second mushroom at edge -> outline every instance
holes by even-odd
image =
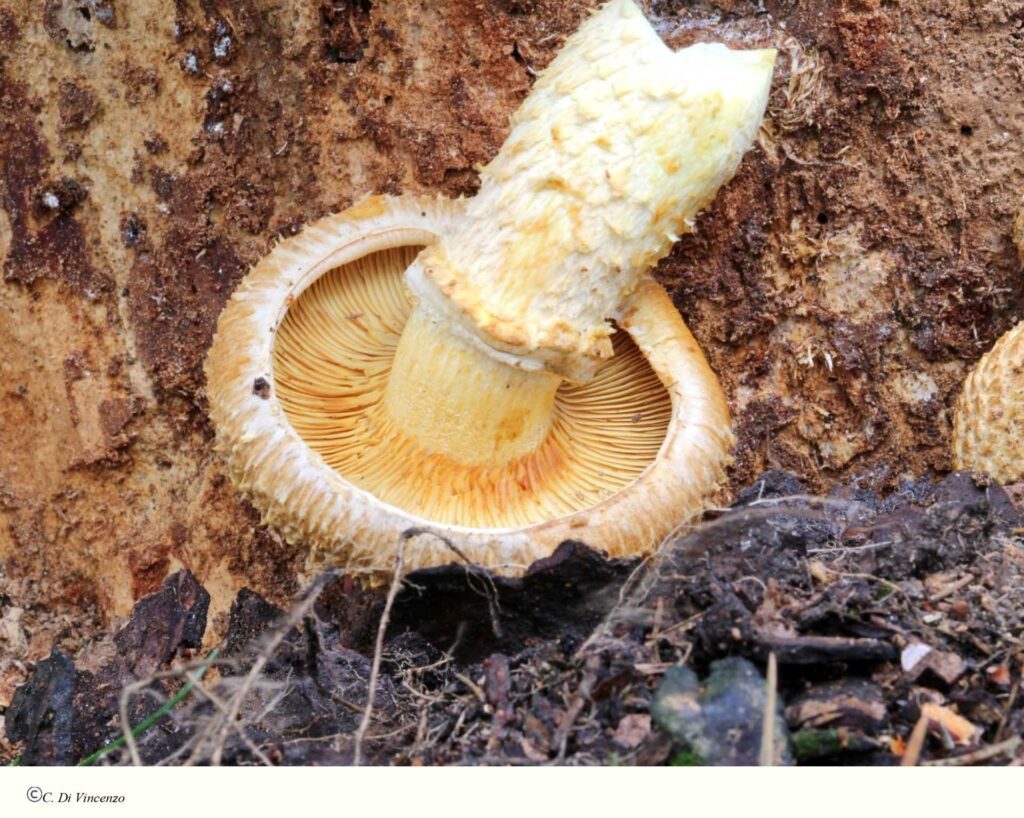
[[[954,469],[983,472],[1004,485],[1024,481],[1024,359],[1024,320],[1001,335],[990,350],[982,356],[967,376],[955,405],[952,435],[952,464]],[[1024,207],[1014,221],[1013,240],[1017,247],[1020,264],[1024,267]]]
[[[582,26],[536,82],[498,155],[482,172],[481,192],[466,203],[378,197],[314,225],[279,245],[248,274],[222,314],[206,366],[210,412],[235,481],[283,534],[311,546],[310,567],[326,564],[373,572],[390,570],[398,543],[411,529],[425,532],[405,545],[408,570],[465,559],[513,574],[575,535],[613,555],[642,553],[700,508],[721,479],[732,439],[722,390],[675,308],[648,272],[733,172],[754,137],[766,104],[775,53],[699,45],[672,53],[630,0],[612,0]]]

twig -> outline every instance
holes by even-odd
[[[600,665],[600,658],[595,655],[586,660],[586,672],[579,686],[577,694],[560,724],[556,739],[558,750],[555,763],[560,763],[564,760],[567,749],[569,735],[574,724],[590,695],[592,689],[597,680],[597,671]]]
[[[464,684],[483,705],[487,706],[487,698],[483,691],[472,679],[465,675],[453,670],[453,676]]]
[[[409,539],[421,536],[432,536],[439,540],[463,562],[467,584],[469,588],[487,601],[493,634],[500,639],[504,634],[500,619],[501,608],[497,588],[492,573],[471,560],[467,555],[446,536],[429,528],[411,527],[403,532],[402,537],[403,542]],[[479,587],[474,583],[478,579],[482,579],[488,587]],[[454,654],[454,646],[448,652]]]
[[[774,740],[777,693],[777,662],[774,652],[770,652],[768,657],[766,686],[767,692],[763,721],[759,762],[760,766],[774,766]]]
[[[906,599],[906,596],[901,587],[895,583],[870,573],[835,571],[827,568],[840,577],[865,579],[877,582],[889,588],[894,593],[901,595]]]
[[[706,611],[701,611],[664,629],[660,634],[662,638],[677,631],[686,631],[693,627],[698,621],[704,617]]]
[[[884,661],[893,659],[899,654],[892,642],[869,638],[818,636],[783,636],[757,629],[755,633],[755,638],[759,646],[768,651],[772,651],[781,662],[788,665],[799,664],[815,664],[825,661]]]
[[[953,594],[975,580],[974,574],[969,574],[954,583],[946,587],[939,592],[931,596],[931,602],[937,602],[942,600]]]
[[[182,766],[187,767],[195,766],[202,761],[202,753],[208,741],[218,727],[218,720],[214,718],[209,718],[206,721],[200,734],[193,739],[192,744],[192,749],[188,757],[184,762]]]
[[[929,720],[926,715],[922,715],[914,727],[906,746],[900,766],[917,766],[923,747],[929,724]]]
[[[375,699],[375,695],[386,631],[389,623],[392,606],[401,584],[404,565],[404,554],[406,542],[413,535],[406,531],[400,538],[395,561],[395,568],[392,581],[378,627],[365,708],[354,738],[354,749],[353,766],[360,766],[362,759],[362,745],[372,717]]]
[[[191,767],[204,761],[203,752],[211,737],[223,726],[221,718],[210,717],[205,720],[201,732],[195,734],[189,744],[159,762],[163,766],[178,756],[183,755],[186,750],[191,750],[188,758],[184,761],[182,766]],[[246,737],[245,733],[243,724],[238,724],[235,731]],[[261,683],[259,687],[273,688],[278,686]],[[265,708],[265,712],[252,721],[259,721],[268,712]],[[289,691],[286,686],[285,692]]]
[[[403,680],[400,685],[408,691],[411,695],[432,705],[439,705],[443,704],[445,700],[442,696],[430,696],[416,689],[410,685],[408,681]],[[362,708],[360,708],[360,712],[362,712]]]
[[[664,605],[664,597],[658,596],[656,601],[653,624],[651,631],[647,639],[654,643],[654,650],[657,651],[657,642],[661,628]]]
[[[266,766],[274,766],[264,752],[254,743],[245,730],[244,724],[237,721],[228,722],[242,740],[257,759]],[[227,704],[217,694],[198,683],[196,689],[199,695],[203,696],[212,703],[220,713],[227,714],[228,710]],[[272,705],[276,705],[289,691],[287,684],[283,691],[274,698]],[[270,706],[254,720],[258,722],[273,706]]]
[[[880,549],[895,544],[891,539],[885,541],[869,543],[858,546],[838,546],[812,549],[808,549],[806,553],[810,555],[826,554],[838,556],[844,556],[848,554]]]
[[[261,721],[273,711],[277,706],[282,701],[287,697],[292,690],[290,683],[291,675],[291,669],[285,680],[281,690],[264,708],[253,720],[256,724]],[[332,699],[336,698],[332,696]]]
[[[128,702],[135,691],[151,684],[151,680],[147,679],[128,685],[123,689],[119,698],[119,716],[123,734],[122,740],[126,743],[134,766],[143,766],[136,742],[134,730],[129,728],[128,707]]]
[[[1015,751],[1022,741],[1022,736],[1014,736],[1005,741],[985,747],[967,754],[944,759],[932,760],[923,762],[922,766],[966,766],[1000,756]]]
[[[1007,702],[1004,709],[1004,713],[1002,717],[995,736],[996,743],[999,743],[1002,739],[1006,729],[1014,703],[1019,692],[1020,680],[1018,679],[1013,685],[1009,693]]]
[[[679,662],[673,661],[671,662],[658,662],[638,663],[633,666],[634,670],[643,675],[659,675],[664,674],[667,670],[680,664],[686,664],[682,661]]]

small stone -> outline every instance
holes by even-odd
[[[621,719],[614,733],[613,740],[618,744],[628,749],[634,749],[640,745],[649,734],[651,730],[651,716],[646,714],[628,714]]]
[[[966,669],[966,664],[962,657],[955,653],[939,651],[920,643],[913,643],[905,648],[901,657],[901,662],[904,672],[908,674],[912,680],[923,679],[922,684],[927,684],[926,678],[928,674],[938,680],[945,685],[951,685],[962,676]]]
[[[1008,664],[1002,663],[1002,664],[991,666],[985,670],[990,681],[1000,687],[1009,688],[1012,681],[1010,670]]]
[[[932,650],[931,647],[922,643],[913,643],[904,648],[901,654],[901,665],[904,672],[909,672]]]
[[[68,177],[64,176],[48,184],[37,193],[34,202],[34,207],[36,215],[41,218],[53,215],[71,213],[87,196],[87,192],[80,183]]]
[[[953,618],[959,621],[964,621],[968,618],[971,609],[969,604],[965,601],[961,599],[955,601],[950,608],[949,615]]]
[[[667,672],[652,704],[651,714],[655,722],[670,735],[677,749],[674,764],[696,764],[712,766],[755,765],[759,763],[763,723],[768,694],[765,681],[752,663],[740,657],[732,657],[711,663],[709,677],[699,686],[696,674],[688,668],[676,667]],[[792,764],[789,734],[778,702],[774,716],[773,733],[773,765]]]
[[[26,650],[28,646],[27,636],[21,622],[24,612],[23,607],[11,606],[5,612],[3,617],[0,621],[0,644],[3,644],[5,656],[20,657]]]

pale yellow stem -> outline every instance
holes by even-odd
[[[674,53],[662,42],[633,0],[611,0],[572,36],[513,117],[511,132],[495,158],[481,171],[481,192],[467,203],[460,219],[409,266],[405,279],[418,305],[399,345],[384,404],[398,428],[427,450],[469,465],[503,464],[536,451],[550,428],[554,396],[562,377],[576,383],[590,380],[613,353],[611,334],[629,296],[736,168],[755,135],[768,99],[775,51],[731,51],[719,45],[697,45]]]
[[[528,371],[505,363],[453,331],[450,326],[419,307],[413,310],[397,348],[383,404],[397,428],[431,454],[441,454],[463,465],[500,465],[531,454],[541,445],[550,430],[555,397],[561,378],[547,371]]]

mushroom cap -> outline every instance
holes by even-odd
[[[980,359],[966,379],[955,408],[952,441],[952,457],[954,469],[985,472],[1001,483],[1010,484],[1024,479],[1024,322],[1021,322],[998,339],[993,348]],[[1015,220],[1013,235],[1022,265],[1024,265],[1024,209]]]
[[[310,569],[329,565],[351,572],[390,572],[401,538],[406,537],[405,562],[408,571],[465,559],[503,573],[518,573],[568,539],[579,538],[615,557],[648,551],[686,519],[697,513],[722,479],[732,438],[724,395],[703,354],[663,289],[646,276],[628,299],[618,325],[627,334],[618,343],[620,353],[605,364],[590,384],[563,387],[557,399],[552,444],[540,460],[509,464],[505,480],[397,450],[389,460],[375,451],[371,418],[409,305],[402,270],[420,249],[451,231],[463,204],[444,200],[372,197],[351,209],[308,226],[300,234],[279,244],[248,273],[221,315],[206,365],[208,403],[234,483],[250,497],[265,519],[289,540],[306,543]],[[553,464],[556,479],[516,480]],[[349,446],[336,428],[370,436]],[[579,496],[558,480],[581,479]],[[560,421],[569,430],[558,436],[554,430]],[[450,495],[475,498],[452,502]]]
[[[1004,485],[1024,480],[1024,321],[1003,335],[989,352],[981,358],[966,380],[955,409],[952,442],[954,468],[985,472]]]

